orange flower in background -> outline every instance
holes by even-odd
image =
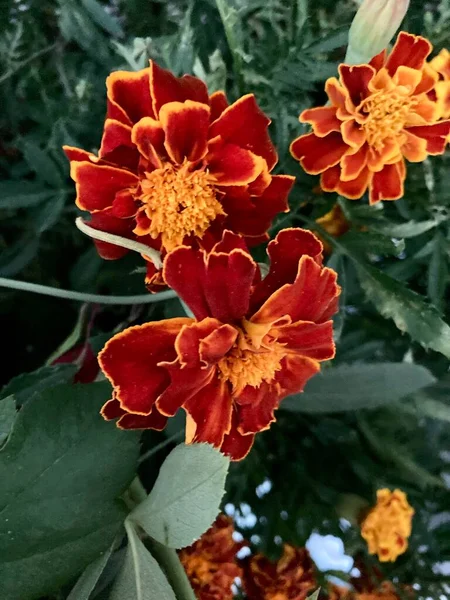
[[[337,238],[345,234],[350,228],[350,224],[347,220],[341,208],[338,204],[335,204],[331,210],[320,218],[316,219],[316,223],[319,225],[330,235]],[[316,234],[322,242],[325,254],[331,254],[332,249],[328,242],[321,237],[317,232]]]
[[[277,154],[268,134],[269,119],[259,108],[252,93],[244,96],[230,106],[223,91],[209,96],[205,84],[189,74],[179,78],[151,62],[150,67],[137,72],[116,71],[107,78],[107,115],[98,157],[87,151],[65,146],[64,150],[71,163],[71,177],[76,183],[78,208],[92,213],[91,227],[144,242],[157,250],[166,252],[188,242],[197,241],[209,250],[225,228],[243,235],[250,244],[262,242],[275,214],[288,211],[287,199],[294,177],[270,174],[277,161]],[[103,258],[116,259],[128,250],[97,241],[98,251]],[[147,278],[149,284],[164,283],[149,262]]]
[[[350,199],[359,199],[368,189],[370,204],[385,200],[395,200],[403,197],[406,174],[405,159],[414,162],[422,162],[430,155],[443,154],[450,131],[450,121],[442,121],[439,105],[428,96],[436,87],[439,75],[425,62],[433,47],[425,38],[401,32],[389,57],[384,50],[368,64],[352,66],[342,64],[339,68],[340,79],[330,78],[325,85],[330,105],[304,110],[299,121],[312,124],[313,132],[299,137],[291,143],[291,152],[308,174],[321,174],[321,186],[324,191],[335,192]]]
[[[244,561],[243,587],[248,600],[305,600],[309,594],[315,591],[318,586],[316,579],[314,565],[307,550],[303,548],[298,548],[285,544],[281,558],[275,563],[260,553]]]
[[[377,554],[381,562],[394,561],[407,550],[408,542],[412,529],[412,518],[414,514],[414,510],[409,504],[405,493],[397,489],[392,492],[388,489],[382,489],[377,491],[377,503],[367,515],[361,525],[361,534],[368,544],[368,550],[370,554]]]
[[[241,542],[235,542],[232,537],[234,530],[233,520],[225,515],[221,514],[209,530],[196,542],[191,546],[180,551],[179,556],[195,593],[196,597],[200,600],[232,600],[233,596],[232,585],[235,579],[242,576],[242,569],[237,563],[236,554],[245,544]]]
[[[322,266],[322,244],[311,232],[300,229],[286,229],[267,245],[271,263],[268,274],[262,281],[259,268],[248,252],[242,238],[228,231],[210,253],[183,245],[167,255],[164,266],[164,278],[191,310],[195,318],[175,318],[129,328],[111,339],[98,356],[101,368],[114,387],[113,398],[102,408],[105,419],[119,419],[118,427],[163,429],[167,419],[182,408],[187,412],[186,442],[208,442],[238,461],[250,451],[256,433],[268,429],[275,418],[274,413],[283,397],[302,391],[308,379],[320,371],[320,362],[333,358],[335,352],[331,317],[337,311],[340,289],[336,282],[336,272]]]
[[[446,119],[450,118],[450,53],[447,49],[443,49],[435,58],[431,60],[430,65],[438,74],[439,80],[436,84],[434,90],[437,101],[441,110],[441,114],[442,118]]]

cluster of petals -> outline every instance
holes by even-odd
[[[332,586],[329,593],[329,600],[402,600],[400,599],[411,600],[416,596],[408,589],[402,589],[400,593],[390,581],[385,581],[377,586],[370,585],[369,588],[359,591],[338,586]]]
[[[305,110],[300,116],[300,121],[312,125],[312,132],[298,137],[291,145],[291,152],[308,174],[321,174],[321,188],[327,192],[335,192],[349,199],[359,199],[368,190],[371,205],[382,200],[395,200],[403,197],[406,174],[405,159],[411,162],[422,162],[430,155],[443,155],[450,132],[450,120],[442,120],[441,102],[436,100],[439,88],[439,73],[426,61],[433,47],[425,38],[401,32],[390,55],[384,51],[372,59],[371,63],[353,66],[342,64],[339,68],[339,79],[332,77],[326,83],[329,105]]]
[[[113,386],[113,398],[103,407],[102,414],[107,419],[118,419],[118,426],[125,429],[140,428],[164,429],[167,419],[183,408],[187,415],[186,442],[207,442],[218,448],[235,460],[241,460],[251,448],[255,434],[268,428],[275,419],[274,413],[283,397],[302,391],[307,381],[320,370],[320,362],[333,358],[335,352],[331,318],[337,310],[340,289],[336,282],[336,272],[322,266],[322,244],[310,231],[292,228],[281,231],[267,246],[271,269],[262,280],[259,267],[249,253],[241,237],[227,230],[210,252],[189,246],[178,247],[167,255],[164,262],[164,278],[189,308],[195,318],[175,318],[131,327],[113,337],[99,354],[101,368]]]
[[[188,75],[178,78],[151,62],[149,67],[137,72],[116,71],[107,78],[107,114],[98,156],[88,151],[66,146],[64,150],[71,163],[71,177],[76,183],[77,207],[92,214],[90,224],[93,228],[139,241],[164,253],[184,244],[199,244],[208,250],[219,240],[225,228],[242,235],[251,246],[267,239],[267,231],[275,215],[288,210],[287,197],[295,178],[285,175],[271,175],[277,160],[277,154],[268,134],[269,119],[259,108],[252,94],[245,95],[229,106],[225,93],[217,92],[209,96],[205,84],[198,78]],[[97,248],[103,258],[112,259],[120,258],[128,250],[105,242],[96,242]],[[161,275],[149,260],[147,277],[148,285],[162,285]]]
[[[191,546],[180,551],[179,556],[196,596],[200,600],[232,600],[234,595],[232,586],[236,578],[242,578],[242,569],[238,564],[236,554],[246,544],[242,542],[236,542],[233,538],[234,528],[233,519],[221,513],[209,530],[196,542]]]
[[[272,561],[262,554],[258,554],[246,560],[244,566],[243,585],[247,600],[304,600],[317,589],[318,585],[316,579],[314,564],[306,548],[297,548],[285,543],[283,553],[278,561]]]
[[[450,53],[448,49],[443,49],[436,57],[431,60],[430,65],[438,74],[439,79],[433,91],[441,111],[442,118],[446,119],[450,119]]]
[[[412,529],[412,519],[415,511],[409,504],[405,493],[397,489],[392,492],[385,488],[377,491],[377,503],[370,511],[361,524],[361,534],[368,544],[368,550],[370,554],[377,554],[381,562],[394,561],[407,550],[408,542]]]

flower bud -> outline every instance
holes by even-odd
[[[355,16],[349,31],[349,42],[345,60],[345,64],[366,64],[376,55],[386,48],[402,22],[408,9],[410,0],[363,0],[361,5]]]

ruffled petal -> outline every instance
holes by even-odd
[[[345,155],[341,161],[341,175],[340,177],[342,181],[347,181],[352,180],[358,177],[366,166],[368,157],[369,147],[366,143],[354,154],[350,155]]]
[[[170,378],[167,370],[158,366],[161,361],[170,361],[176,358],[175,345],[175,339],[183,326],[190,323],[192,319],[182,318],[175,318],[129,328],[113,337],[105,346],[98,356],[100,366],[114,388],[114,397],[120,402],[120,406],[128,412],[140,415],[149,415],[155,402],[158,397],[170,383]]]
[[[197,393],[184,403],[183,407],[187,414],[186,435],[186,443],[199,442],[209,443],[216,447],[220,448],[226,434],[230,433],[232,417],[232,400],[229,391],[229,387],[225,381],[215,377],[210,384],[201,389]]]
[[[91,215],[91,219],[88,223],[89,226],[95,229],[127,238],[133,238],[132,229],[133,231],[133,220],[118,218],[104,212],[98,212]],[[123,247],[100,241],[94,239],[94,243],[99,254],[103,259],[110,260],[115,260],[120,258],[127,254],[129,250]]]
[[[229,105],[225,92],[221,91],[216,91],[210,96],[211,118],[211,122],[214,122],[224,111]]]
[[[409,127],[406,131],[418,137],[426,140],[427,144],[427,153],[430,155],[439,155],[444,153],[450,133],[450,120],[446,120],[435,124],[416,127]]]
[[[161,68],[155,62],[150,61],[150,86],[153,110],[153,117],[158,118],[161,107],[166,103],[175,101],[182,102],[186,100],[191,100],[209,105],[209,101],[208,92],[205,84],[199,79],[190,75],[185,75],[180,78],[175,77],[170,71]]]
[[[370,183],[372,177],[372,173],[368,168],[364,167],[357,177],[352,180],[344,181],[341,178],[334,189],[341,195],[352,200],[361,198],[366,191]]]
[[[120,407],[119,401],[113,398],[105,403],[100,411],[102,416],[106,420],[114,420],[126,414],[126,411]]]
[[[92,212],[104,210],[112,206],[116,193],[126,188],[136,186],[138,182],[137,176],[130,172],[114,167],[103,165],[99,165],[89,162],[81,162],[73,161],[71,165],[70,175],[76,183],[77,198],[76,203],[80,209]]]
[[[290,149],[292,156],[299,161],[306,172],[310,174],[318,174],[337,164],[349,149],[349,145],[345,144],[340,133],[334,132],[323,138],[319,138],[313,133],[303,135],[292,142]]]
[[[280,398],[276,391],[275,387],[264,382],[257,388],[248,386],[242,391],[242,396],[246,396],[241,404],[238,397],[236,400],[239,405],[238,410],[239,420],[238,431],[242,434],[257,433],[269,429],[271,424],[276,420],[274,412],[279,406]]]
[[[225,141],[244,149],[248,150],[257,155],[263,157],[270,172],[277,162],[277,154],[268,134],[268,127],[270,120],[261,110],[258,106],[253,94],[249,94],[242,97],[223,111],[219,118],[210,126],[210,137],[213,138],[219,135]]]
[[[223,186],[231,186],[246,185],[256,180],[266,167],[265,160],[259,156],[232,143],[223,143],[221,139],[215,138],[209,145],[209,152],[206,160],[210,174],[214,177],[218,185]]]
[[[252,434],[242,435],[238,429],[238,414],[236,409],[233,409],[231,427],[229,433],[225,435],[221,448],[222,453],[229,456],[234,461],[239,461],[247,456],[254,442],[254,435]]]
[[[432,50],[432,46],[429,41],[422,37],[404,32],[400,33],[386,63],[386,68],[392,77],[400,66],[405,66],[418,70],[422,69],[428,56]]]
[[[295,394],[302,392],[308,380],[320,371],[320,363],[314,360],[299,354],[289,354],[282,360],[282,367],[281,371],[277,372],[275,379],[282,391],[284,397],[288,395]]]
[[[137,147],[141,155],[151,162],[154,168],[162,168],[162,159],[166,159],[167,155],[164,145],[164,131],[160,122],[149,117],[145,117],[138,122],[133,128],[132,133],[132,141]]]
[[[145,116],[155,117],[151,100],[149,78],[151,69],[147,68],[136,72],[120,71],[113,72],[106,80],[108,102],[108,117],[122,122],[128,125],[135,123]]]
[[[93,163],[99,160],[93,153],[85,151],[85,150],[73,147],[66,145],[65,144],[62,148],[67,157],[70,161],[91,161],[93,158]]]
[[[151,429],[161,431],[164,429],[167,423],[168,418],[160,413],[154,405],[149,415],[141,415],[128,413],[121,417],[117,423],[117,426],[121,429],[129,430],[140,429]]]
[[[300,122],[304,123],[308,123],[312,126],[314,134],[319,137],[324,137],[330,133],[340,131],[341,121],[336,117],[337,108],[334,106],[326,106],[322,107],[318,107],[305,110],[302,112],[299,118]]]
[[[100,147],[99,156],[102,157],[116,149],[118,147],[123,145],[131,147],[133,146],[131,138],[131,127],[113,119],[105,119],[104,130]]]
[[[382,200],[395,200],[401,198],[404,194],[404,175],[402,178],[402,167],[397,162],[396,164],[386,165],[382,171],[374,174],[370,185],[370,191],[369,200],[370,204],[374,204]]]
[[[346,107],[347,101],[349,97],[348,91],[344,88],[336,77],[330,77],[326,82],[325,86],[325,90],[327,94],[331,104],[342,111],[346,112]]]
[[[342,84],[348,91],[351,100],[355,108],[370,95],[369,85],[375,75],[376,72],[374,68],[368,65],[351,65],[341,64],[339,67],[340,80]]]
[[[332,359],[335,354],[335,346],[333,340],[333,326],[332,321],[328,321],[318,324],[304,321],[300,321],[279,327],[273,327],[271,331],[279,343],[284,344],[287,350],[295,352],[309,358],[320,361]]]
[[[424,139],[412,134],[410,131],[405,131],[406,139],[405,143],[401,146],[402,153],[405,158],[411,162],[422,162],[426,159],[428,155],[427,148],[427,141]]]
[[[159,119],[165,134],[165,148],[169,156],[174,163],[181,165],[185,159],[191,162],[199,161],[205,154],[207,150],[207,140],[210,115],[210,111],[209,106],[188,100],[184,102],[170,102],[163,105],[159,112]]]
[[[366,140],[366,134],[364,130],[355,120],[349,120],[342,123],[341,129],[341,133],[343,141],[354,150],[359,149],[365,144]]]

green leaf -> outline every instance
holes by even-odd
[[[315,413],[335,413],[365,409],[373,409],[387,404],[391,404],[408,395],[433,383],[435,379],[429,371],[420,365],[405,363],[377,363],[373,364],[365,364],[343,365],[326,369],[308,382],[303,393],[289,397],[281,404],[281,408],[296,412]]]
[[[60,384],[69,382],[73,377],[77,371],[76,365],[68,364],[58,364],[60,365],[46,366],[32,372],[22,374],[12,379],[0,392],[0,399],[5,398],[10,395],[14,395],[16,402],[19,406],[32,399],[35,395]]]
[[[320,588],[318,588],[312,595],[308,596],[306,600],[319,600]]]
[[[450,359],[450,328],[441,318],[437,309],[426,302],[422,296],[406,288],[400,283],[374,267],[364,263],[353,257],[361,285],[367,297],[381,314],[387,318],[392,318],[399,330],[407,333],[423,346],[441,353]]]
[[[9,435],[15,419],[17,415],[16,404],[13,396],[9,396],[0,401],[0,448]]]
[[[148,534],[159,542],[172,548],[180,548],[190,545],[208,529],[218,514],[220,502],[224,492],[224,486],[230,460],[211,446],[204,444],[185,445],[181,444],[172,451],[163,464],[155,484],[148,498],[131,513],[131,518],[141,526]]]
[[[31,217],[33,222],[33,226],[38,235],[40,235],[49,229],[50,229],[57,223],[64,208],[66,196],[64,192],[59,194],[54,195],[40,206],[31,211]]]
[[[405,249],[405,244],[404,240],[397,240],[376,232],[363,232],[351,231],[342,236],[342,240],[351,251],[355,253],[360,253],[385,256],[399,256]]]
[[[450,422],[450,376],[447,375],[434,384],[411,395],[402,402],[402,408],[408,412],[429,418],[446,422]]]
[[[82,574],[67,598],[67,600],[89,600],[90,596],[102,574],[111,556],[114,542],[108,549],[99,556],[99,558],[89,565]]]
[[[49,155],[33,142],[29,140],[24,140],[22,143],[22,148],[25,159],[31,168],[35,172],[39,179],[44,181],[54,188],[59,189],[62,185],[62,178],[57,165]]]
[[[38,183],[25,181],[11,181],[0,182],[0,209],[8,209],[13,210],[35,206],[49,199],[54,194],[54,190],[50,189],[46,189]]]
[[[0,276],[9,277],[17,274],[31,262],[35,257],[39,248],[39,239],[35,237],[31,238],[25,233],[23,237],[6,249],[1,252],[0,257]]]
[[[110,546],[127,512],[123,503],[117,499],[125,490],[134,476],[139,449],[139,435],[135,432],[123,432],[104,420],[98,412],[110,395],[110,386],[105,383],[74,386],[65,384],[46,391],[27,402],[18,414],[10,437],[0,452],[0,479],[2,483],[0,494],[0,578],[3,596],[9,600],[31,600],[50,593],[67,583]]]
[[[428,271],[428,296],[435,306],[442,311],[444,298],[448,282],[449,271],[448,270],[447,257],[445,249],[445,241],[441,233],[437,232],[433,241],[433,249]]]
[[[126,527],[128,539],[128,545],[123,566],[112,589],[109,600],[175,600],[175,595],[158,563],[146,548],[140,539],[131,523],[127,522]]]
[[[386,220],[378,220],[380,221],[375,221],[371,224],[367,223],[370,227],[372,229],[390,237],[399,238],[411,238],[422,234],[438,226],[439,222],[438,220],[430,220],[419,222],[411,221],[406,223],[398,224],[393,223]]]
[[[81,0],[81,3],[96,24],[112,36],[119,37],[124,37],[124,32],[117,19],[110,15],[102,5],[95,0]]]
[[[302,52],[312,54],[327,53],[346,45],[348,41],[348,26],[346,25],[332,31],[318,40],[303,48]]]

